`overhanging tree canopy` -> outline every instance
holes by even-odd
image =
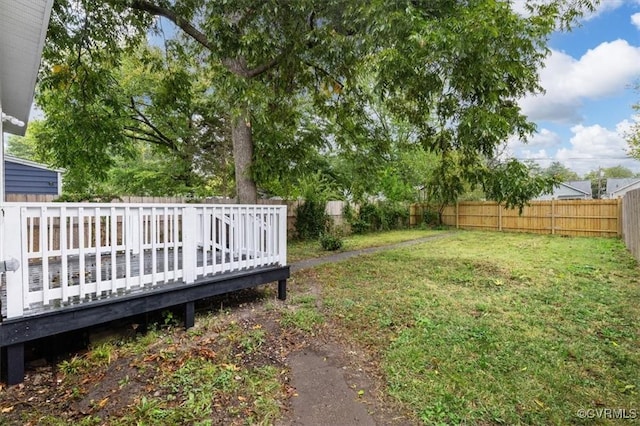
[[[570,23],[578,11],[573,1],[557,0],[531,8],[529,17],[514,13],[508,2],[494,0],[377,2],[336,0],[310,1],[256,0],[220,1],[190,0],[63,0],[56,2],[47,50],[45,75],[53,76],[39,93],[46,113],[52,119],[64,103],[47,101],[49,95],[63,90],[72,120],[53,129],[67,139],[82,138],[82,142],[60,144],[59,165],[67,167],[80,156],[95,170],[108,163],[112,153],[126,151],[130,113],[110,70],[119,65],[123,53],[142,42],[162,16],[180,28],[170,46],[193,60],[208,83],[206,92],[218,98],[227,113],[232,142],[238,202],[253,203],[256,199],[256,177],[271,172],[277,175],[287,168],[282,164],[324,144],[353,149],[372,142],[363,136],[371,95],[385,103],[391,113],[411,124],[422,147],[439,155],[449,167],[454,160],[460,175],[472,183],[490,186],[495,180],[495,169],[488,166],[497,146],[513,134],[525,138],[534,128],[521,113],[516,101],[523,95],[538,90],[537,70],[546,54],[546,39],[556,27]],[[314,124],[315,117],[327,117],[343,130],[328,141],[307,129]],[[504,195],[507,203],[522,204],[522,190]],[[590,1],[580,0],[577,7],[590,7]],[[63,63],[65,72],[55,73]],[[503,171],[520,169],[506,166]],[[365,73],[372,78],[357,78]],[[278,159],[279,151],[287,155]]]

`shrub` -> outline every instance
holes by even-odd
[[[320,243],[323,249],[327,251],[334,251],[338,250],[342,248],[344,243],[342,237],[334,233],[323,233],[320,238]]]
[[[326,228],[329,219],[325,212],[325,203],[314,199],[308,199],[296,209],[296,221],[295,225],[298,238],[303,240],[316,239],[322,235]]]
[[[402,228],[408,226],[409,212],[407,206],[400,203],[390,202],[381,202],[378,206],[380,217],[380,230],[389,230]]]
[[[429,226],[436,226],[440,225],[440,216],[438,212],[438,211],[432,209],[428,209],[424,211],[423,218],[425,224]]]
[[[380,210],[377,205],[370,203],[366,203],[361,206],[359,216],[359,220],[367,224],[366,231],[377,230],[381,229],[382,222],[381,218],[381,214]]]
[[[400,203],[386,201],[375,204],[369,203],[364,203],[360,209],[359,218],[352,221],[351,223],[353,233],[361,233],[369,231],[391,230],[406,227],[408,223],[409,213],[407,206]]]
[[[370,225],[366,221],[359,219],[355,219],[350,223],[351,231],[355,234],[362,234],[368,232],[370,229]]]

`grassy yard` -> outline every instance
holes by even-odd
[[[640,269],[619,240],[560,237],[503,233],[457,232],[442,239],[297,272],[290,280],[288,302],[276,302],[274,286],[247,293],[236,293],[203,304],[194,328],[184,332],[174,311],[163,312],[151,332],[94,344],[90,349],[65,358],[55,366],[42,366],[30,371],[24,385],[0,389],[0,426],[15,424],[68,425],[127,424],[273,424],[284,415],[295,390],[288,385],[287,356],[317,340],[344,339],[344,348],[356,348],[383,383],[385,403],[405,409],[417,421],[426,424],[591,424],[595,420],[579,418],[580,410],[626,410],[626,416],[640,415]],[[437,231],[411,230],[350,237],[346,250],[387,244],[432,235]],[[311,256],[315,249],[293,244],[301,257]],[[366,401],[374,411],[376,398]]]
[[[346,339],[354,340],[375,355],[386,378],[388,391],[426,424],[454,423],[491,424],[555,424],[580,423],[579,410],[610,408],[640,413],[640,270],[619,239],[568,238],[519,234],[462,232],[436,242],[359,258],[338,264],[326,265],[307,273],[309,279],[318,280],[323,291],[323,314],[341,330]]]
[[[442,233],[446,231],[424,229],[414,228],[410,229],[397,230],[385,232],[370,233],[359,235],[351,235],[344,238],[344,245],[340,251],[349,251],[372,247],[376,247],[430,236]],[[287,251],[288,263],[292,263],[300,260],[325,256],[337,253],[321,249],[319,241],[289,241]]]

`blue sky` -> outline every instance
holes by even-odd
[[[628,158],[627,154],[628,146],[623,136],[634,119],[633,104],[640,102],[640,93],[632,88],[640,79],[640,0],[602,0],[596,12],[583,18],[579,27],[574,28],[572,33],[555,33],[548,44],[552,51],[547,59],[545,68],[541,70],[541,83],[547,92],[543,95],[531,96],[520,101],[523,111],[538,125],[538,132],[526,145],[513,141],[509,143],[510,153],[520,159],[534,159],[543,167],[558,160],[581,175],[598,168],[622,165],[640,173],[640,161]]]

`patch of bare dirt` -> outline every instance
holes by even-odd
[[[281,370],[282,391],[281,395],[282,417],[280,425],[294,425],[291,399],[299,397],[291,385],[290,356],[304,349],[317,351],[332,359],[332,368],[339,369],[354,398],[364,406],[377,425],[412,424],[411,420],[384,392],[383,377],[374,354],[350,344],[348,337],[340,335],[339,327],[329,321],[310,334],[290,327],[280,326],[281,313],[288,303],[275,300],[275,289],[266,289],[245,291],[207,301],[199,306],[198,311],[218,311],[214,326],[205,328],[202,333],[188,333],[177,326],[166,330],[172,338],[153,343],[142,354],[124,353],[106,363],[104,367],[77,373],[60,371],[58,362],[48,362],[40,358],[28,364],[24,383],[10,388],[0,384],[0,425],[39,424],[48,417],[73,425],[89,415],[100,419],[104,425],[129,413],[145,397],[165,397],[169,390],[156,381],[159,370],[176,369],[192,357],[215,359],[217,353],[228,349],[229,342],[219,337],[231,323],[247,332],[259,328],[265,331],[264,341],[258,349],[249,353],[239,346],[231,348],[233,356],[240,365],[248,367],[273,366]],[[212,424],[243,424],[247,417],[229,417],[228,405],[239,404],[237,398],[223,397],[213,401]],[[313,294],[321,307],[321,288],[308,276],[291,279],[298,285],[290,285],[290,296]],[[74,357],[81,358],[85,352],[79,351],[62,357],[62,362],[73,363]],[[131,324],[125,324],[125,332],[131,334]]]

